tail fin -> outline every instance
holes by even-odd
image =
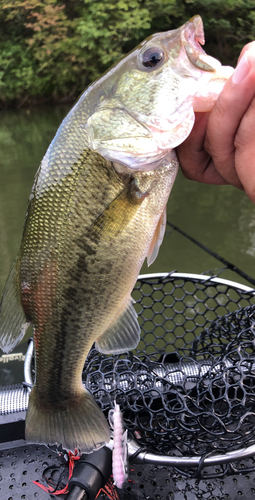
[[[63,448],[74,453],[77,448],[80,452],[89,453],[105,445],[110,439],[110,431],[106,420],[102,412],[90,394],[84,389],[81,393],[78,401],[74,403],[72,402],[63,409],[49,408],[45,409],[38,401],[36,384],[30,395],[26,419],[25,433],[27,441],[32,443],[57,444],[61,444]]]

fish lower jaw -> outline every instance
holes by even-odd
[[[161,151],[157,157],[150,157],[137,159],[132,162],[132,166],[127,166],[126,164],[119,162],[111,162],[116,172],[122,177],[130,179],[133,175],[135,171],[143,171],[145,172],[154,171],[163,167],[167,167],[171,164],[173,160],[177,161],[177,157],[174,148],[166,151]]]
[[[221,66],[211,77],[207,85],[202,86],[200,90],[194,95],[193,102],[193,106],[194,112],[210,112],[212,109],[228,78],[230,78],[234,72],[234,68],[229,66]]]

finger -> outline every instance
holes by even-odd
[[[238,58],[237,65],[244,54],[246,52],[251,50],[252,51],[254,50],[254,46],[255,42],[253,42],[255,41],[251,42],[245,45],[242,50]]]
[[[255,139],[254,135],[255,127],[255,97],[251,102],[247,111],[241,121],[235,140],[235,151],[236,149],[235,158],[236,172],[249,198],[255,203]]]
[[[242,188],[242,184],[239,178],[239,172],[236,171],[235,160],[235,138],[243,117],[247,110],[255,94],[255,42],[251,42],[243,51],[237,67],[232,77],[226,83],[209,117],[207,131],[205,139],[205,148],[212,157],[215,166],[220,175],[229,183],[237,187]]]
[[[182,170],[185,177],[191,180],[195,180],[200,182],[212,184],[225,184],[227,183],[217,171],[214,166],[210,156],[204,149],[204,142],[207,124],[208,123],[209,113],[196,113],[196,119],[192,131],[188,137],[177,149],[177,153]]]

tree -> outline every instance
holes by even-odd
[[[177,28],[195,14],[200,14],[204,22],[206,37],[206,51],[226,64],[235,64],[241,47],[246,43],[255,38],[255,10],[253,0],[172,0],[74,0],[70,1],[56,0],[0,0],[0,102],[4,105],[20,105],[47,99],[58,100],[74,99],[92,81],[98,77],[112,64],[152,33]]]

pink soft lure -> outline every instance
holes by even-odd
[[[123,488],[125,483],[128,478],[128,464],[127,457],[128,453],[127,440],[127,429],[125,432],[124,429],[123,420],[119,405],[115,402],[114,409],[109,411],[109,421],[111,426],[113,430],[113,439],[112,462],[112,469],[114,484],[118,488]]]

